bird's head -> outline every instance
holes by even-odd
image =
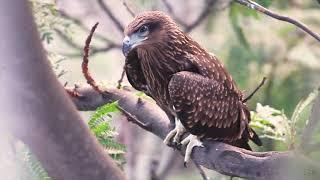
[[[124,56],[128,56],[129,53],[135,49],[139,48],[143,48],[150,47],[157,44],[161,43],[168,42],[169,38],[180,32],[179,28],[177,26],[174,22],[169,16],[164,13],[160,11],[148,11],[140,14],[136,16],[132,22],[126,27],[124,32],[125,36],[123,43],[122,49]]]

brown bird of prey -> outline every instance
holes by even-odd
[[[246,105],[243,101],[243,94],[237,87],[230,75],[219,61],[214,55],[209,53],[195,41],[181,30],[171,18],[163,12],[157,11],[149,11],[137,15],[134,19],[125,29],[125,37],[123,41],[123,53],[126,57],[125,68],[128,80],[135,89],[142,91],[153,98],[162,109],[170,116],[175,117],[175,127],[167,136],[164,141],[167,145],[174,144],[178,144],[187,145],[184,162],[187,163],[190,158],[193,146],[199,146],[203,147],[201,140],[206,139],[212,139],[220,141],[236,146],[252,150],[248,144],[249,138],[258,145],[262,144],[255,132],[249,126],[250,118],[250,114]],[[184,139],[180,141],[182,135],[187,132],[191,134]]]

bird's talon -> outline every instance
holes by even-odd
[[[186,149],[185,154],[184,160],[185,164],[188,163],[191,157],[191,155],[193,148],[197,146],[200,147],[204,147],[202,143],[197,136],[191,134],[187,137],[181,142],[183,145],[187,145]]]
[[[166,145],[170,145],[175,147],[176,148],[180,143],[181,136],[185,133],[186,130],[185,129],[179,120],[176,117],[176,127],[168,133],[168,134],[164,140],[164,142]]]
[[[184,161],[184,167],[187,168],[187,162]]]

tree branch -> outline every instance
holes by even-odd
[[[100,41],[104,42],[105,46],[103,47],[91,47],[91,55],[98,53],[106,52],[115,48],[120,48],[121,46],[122,45],[118,44],[111,40],[100,34],[95,34],[95,38],[99,39]],[[66,56],[77,57],[81,56],[82,54],[80,53],[82,49],[82,46],[75,42],[67,36],[60,30],[58,29],[54,29],[59,37],[69,46],[78,51],[78,53],[73,53],[65,54]],[[62,17],[71,21],[81,28],[86,31],[90,31],[88,27],[86,27],[80,19],[73,17],[69,15],[65,12],[61,10],[59,12]]]
[[[81,28],[86,31],[90,31],[90,29],[84,25],[82,21],[79,19],[75,17],[73,17],[68,14],[64,11],[63,10],[59,10],[60,15],[64,18],[69,20]],[[97,33],[95,33],[95,38],[100,39],[98,40],[104,41],[109,44],[112,44],[117,45],[117,44],[113,41],[102,35]],[[121,45],[118,45],[120,48]]]
[[[9,130],[15,137],[23,141],[37,157],[52,179],[60,180],[65,179],[86,180],[90,179],[103,180],[107,179],[114,180],[120,180],[125,179],[124,175],[100,145],[82,119],[60,84],[50,66],[50,62],[46,58],[37,29],[30,10],[28,1],[16,0],[2,0],[0,3],[0,26],[5,28],[0,28],[0,53],[2,58],[0,72],[1,83],[5,84],[6,87],[0,90],[1,121],[0,127]]]
[[[68,54],[64,54],[67,56],[73,56],[77,57],[82,56],[81,49],[82,51],[82,45],[80,45],[73,41],[62,32],[58,29],[55,29],[56,32],[67,45],[78,51],[78,53]],[[104,47],[91,47],[91,55],[98,53],[105,52],[106,52],[112,49],[116,48],[120,48],[120,45],[119,45],[112,43],[106,43],[106,46]]]
[[[215,170],[223,174],[228,175],[252,179],[281,179],[285,177],[287,172],[299,174],[309,170],[313,172],[318,172],[318,167],[312,166],[310,163],[300,160],[304,158],[293,152],[253,152],[226,144],[221,142],[205,140],[204,143],[204,148],[197,147],[193,150],[192,157],[194,162],[209,169]],[[109,102],[118,101],[119,106],[135,117],[139,122],[143,124],[142,128],[152,133],[162,139],[164,139],[170,130],[170,121],[166,115],[155,103],[144,100],[142,100],[133,93],[129,91],[117,89],[106,89],[107,94],[105,95],[95,91],[90,87],[79,87],[78,91],[82,98],[76,97],[70,97],[76,106],[80,111],[91,111],[104,104]],[[294,163],[295,165],[300,163],[304,164],[298,168],[290,166]],[[180,151],[183,156],[185,150],[183,147]],[[312,176],[318,175],[320,174],[312,174]]]
[[[101,8],[112,21],[120,32],[121,33],[123,33],[124,29],[124,27],[120,22],[114,15],[109,8],[105,3],[103,0],[97,0],[98,3]]]
[[[254,92],[252,92],[243,100],[241,101],[244,103],[251,99],[254,94],[263,86],[267,78],[265,76],[262,81],[260,83],[253,91]]]
[[[250,0],[233,0],[236,2],[240,4],[248,7],[255,10],[267,15],[278,20],[287,22],[294,25],[298,27],[305,32],[313,37],[317,40],[320,41],[320,35],[317,33],[311,30],[311,29],[301,22],[298,21],[287,16],[284,16],[274,12],[264,7],[257,3]]]
[[[162,2],[166,8],[171,17],[179,24],[184,27],[188,26],[187,25],[186,23],[179,18],[178,18],[173,9],[171,5],[168,1],[169,0],[162,0]]]
[[[199,26],[208,16],[212,10],[217,0],[206,0],[205,3],[204,7],[205,7],[198,16],[193,22],[189,24],[185,22],[179,18],[177,16],[174,12],[173,8],[169,2],[167,1],[169,0],[162,0],[162,2],[166,8],[171,17],[179,24],[181,25],[184,30],[185,33],[189,33],[190,32],[195,28]]]
[[[206,0],[205,8],[203,10],[200,14],[196,19],[195,21],[190,24],[186,26],[185,25],[185,30],[183,30],[187,33],[189,33],[191,31],[206,19],[209,15],[214,6],[217,1],[218,0]]]
[[[128,2],[127,4],[126,0],[123,0],[123,4],[125,8],[126,7],[127,10],[132,17],[135,17],[135,14],[131,7],[129,7]]]

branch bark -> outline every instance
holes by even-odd
[[[38,34],[37,29],[28,6],[28,1],[20,0],[2,0],[0,3],[0,26],[4,28],[0,28],[0,52],[2,61],[0,67],[0,82],[7,87],[0,89],[1,122],[0,127],[9,130],[15,136],[23,141],[37,157],[52,179],[71,179],[84,180],[93,179],[102,180],[109,179],[116,180],[125,179],[124,175],[102,148],[83,121],[54,74],[46,57]]]
[[[233,0],[236,2],[240,4],[248,7],[255,10],[267,15],[278,20],[287,22],[296,26],[305,32],[310,35],[317,40],[320,41],[320,35],[312,30],[304,24],[303,23],[291,18],[291,17],[281,15],[266,8],[257,3],[250,0]]]
[[[286,179],[288,173],[293,174],[296,179],[303,177],[306,178],[306,172],[311,172],[307,177],[319,177],[319,167],[314,165],[310,162],[305,160],[306,158],[292,151],[282,152],[252,152],[226,144],[219,142],[206,140],[204,143],[204,148],[197,147],[193,150],[192,157],[194,162],[209,169],[214,170],[226,175],[252,179]],[[128,112],[135,117],[131,122],[138,124],[143,124],[142,128],[152,133],[162,139],[164,139],[170,129],[170,121],[166,115],[155,103],[140,99],[131,92],[129,91],[117,89],[106,89],[106,93],[102,94],[93,90],[91,87],[81,87],[76,90],[81,96],[71,98],[79,111],[91,111],[104,104],[109,102],[118,101],[120,107]],[[180,151],[183,156],[185,150],[183,147]],[[136,118],[139,122],[138,123],[134,122]]]

